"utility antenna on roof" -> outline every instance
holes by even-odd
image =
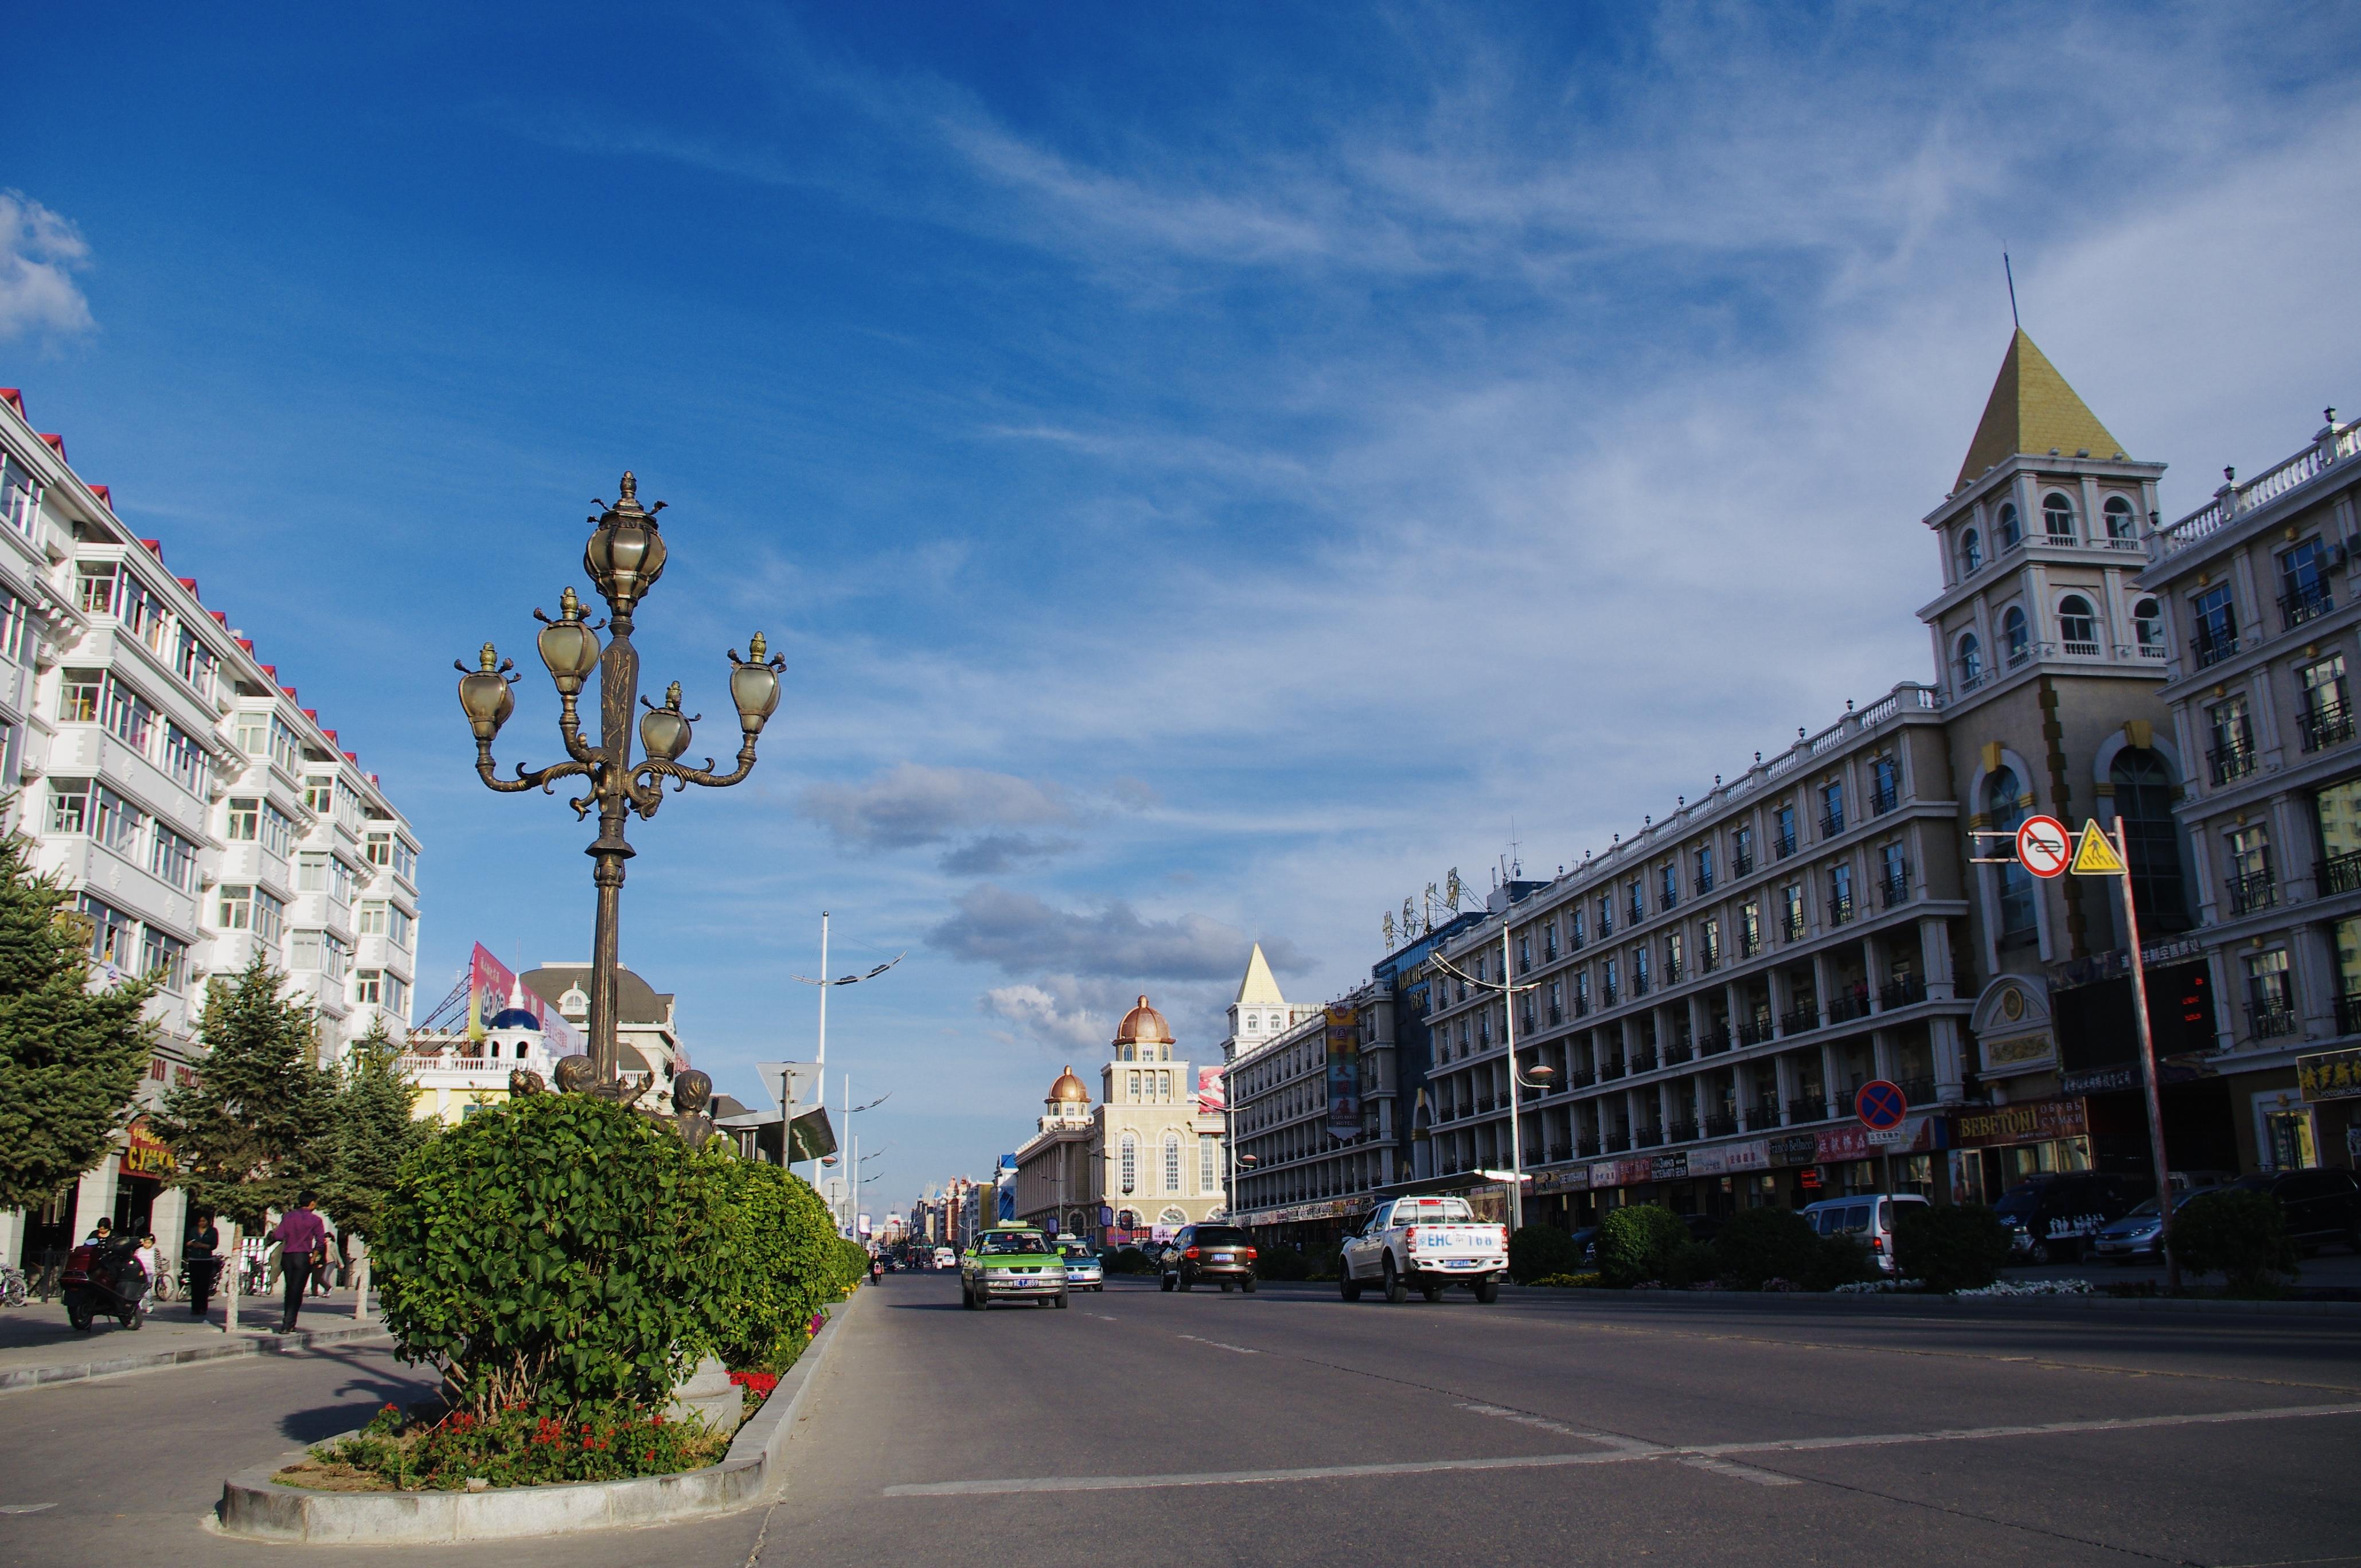
[[[2013,327],[2021,330],[2016,298],[2014,289],[2013,271],[2008,254],[2004,249],[2004,277],[2006,280],[2011,308]]]

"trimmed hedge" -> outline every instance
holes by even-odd
[[[846,1257],[825,1204],[803,1179],[778,1167],[741,1158],[719,1138],[697,1157],[700,1173],[714,1191],[720,1209],[721,1238],[710,1276],[715,1296],[709,1333],[716,1352],[731,1370],[778,1373],[789,1368],[807,1341],[812,1315],[840,1298]]]
[[[2294,1277],[2298,1271],[2298,1250],[2286,1236],[2284,1210],[2275,1195],[2246,1190],[2231,1190],[2202,1194],[2188,1201],[2170,1218],[2169,1246],[2184,1266],[2201,1273],[2218,1272],[2224,1276],[2225,1288],[2233,1294],[2265,1295],[2277,1290],[2275,1276]]]
[[[1795,1210],[1768,1206],[1744,1210],[1730,1217],[1713,1243],[1719,1280],[1728,1289],[1758,1290],[1769,1280],[1779,1279],[1800,1284],[1812,1269],[1820,1239],[1808,1221]]]
[[[1690,1243],[1689,1232],[1682,1221],[1668,1209],[1656,1205],[1629,1205],[1610,1211],[1601,1223],[1597,1242],[1597,1260],[1603,1281],[1611,1288],[1627,1288],[1647,1280],[1664,1280],[1677,1252]]]
[[[1532,1283],[1544,1276],[1574,1274],[1582,1268],[1580,1250],[1567,1233],[1547,1224],[1526,1224],[1510,1234],[1508,1245],[1508,1271],[1510,1280],[1521,1284]]]
[[[1896,1204],[1894,1253],[1898,1277],[1921,1279],[1928,1289],[1942,1292],[1980,1288],[1994,1282],[2010,1252],[2008,1231],[1991,1209],[1980,1204],[1926,1205]]]

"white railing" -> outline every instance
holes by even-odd
[[[2157,558],[2160,559],[2183,550],[2244,513],[2268,504],[2317,477],[2336,464],[2353,457],[2361,446],[2361,420],[2340,426],[2329,425],[2311,445],[2244,484],[2225,484],[2210,503],[2157,532]]]

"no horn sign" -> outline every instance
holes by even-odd
[[[2063,823],[2050,816],[2035,816],[2024,822],[2016,831],[2015,843],[2019,862],[2034,876],[2050,880],[2062,874],[2068,870],[2071,850],[2071,836]]]

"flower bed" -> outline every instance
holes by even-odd
[[[729,1441],[696,1421],[667,1421],[662,1413],[617,1403],[585,1407],[568,1420],[533,1413],[515,1404],[483,1419],[463,1410],[428,1416],[387,1404],[360,1433],[314,1447],[305,1461],[278,1472],[272,1479],[287,1486],[336,1491],[467,1490],[623,1479],[690,1471],[720,1460]]]
[[[2079,1278],[2056,1279],[2013,1281],[2000,1281],[1985,1287],[1960,1290],[1953,1294],[1960,1299],[2080,1295],[2093,1294],[2093,1288],[2090,1281]]]
[[[733,1371],[728,1374],[730,1380],[743,1389],[748,1402],[747,1412],[749,1416],[771,1395],[779,1381],[779,1374],[764,1371]]]

